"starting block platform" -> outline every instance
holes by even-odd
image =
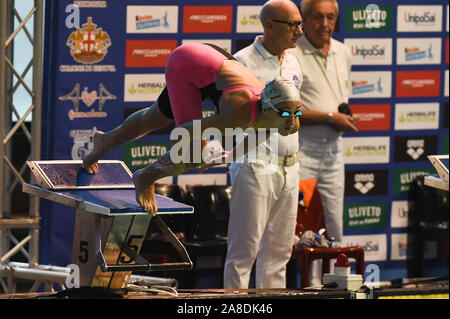
[[[95,174],[88,174],[83,167],[82,161],[68,160],[53,161],[31,161],[27,162],[37,182],[33,184],[23,183],[23,192],[77,209],[75,221],[71,263],[79,265],[80,273],[80,286],[103,287],[113,289],[125,288],[133,271],[178,270],[190,270],[193,266],[185,248],[159,216],[163,214],[193,214],[193,207],[175,201],[163,196],[155,195],[158,206],[157,214],[153,216],[142,209],[135,199],[135,190],[132,178],[132,173],[122,161],[107,160],[99,161],[99,172]],[[178,252],[182,261],[174,263],[151,264],[138,254],[140,250],[151,221],[156,225]]]
[[[425,176],[424,183],[425,185],[442,190],[449,191],[449,155],[429,155],[428,158],[431,163],[435,168],[438,174],[438,176],[429,175],[431,176]]]

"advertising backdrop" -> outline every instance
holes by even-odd
[[[417,176],[435,172],[426,155],[448,154],[448,91],[449,79],[448,2],[442,0],[376,1],[340,0],[340,15],[334,37],[348,45],[352,56],[352,67],[349,104],[360,129],[359,133],[345,133],[344,138],[346,167],[344,221],[344,245],[357,244],[364,246],[367,262],[380,265],[382,280],[390,276],[406,276],[407,221],[408,215],[407,194],[410,182]],[[97,131],[108,131],[117,126],[130,114],[153,103],[165,86],[165,66],[169,55],[179,45],[189,42],[211,42],[233,54],[253,42],[255,36],[263,32],[258,16],[263,1],[240,0],[220,1],[168,0],[88,1],[60,0],[47,2],[44,76],[43,159],[82,159],[92,148],[92,136]],[[70,263],[74,214],[72,209],[42,201],[41,262],[65,266]],[[112,151],[105,159],[122,159],[132,171],[147,165],[170,149],[169,127]],[[167,178],[163,182],[181,184],[229,184],[226,165],[199,174],[194,170],[178,176]],[[439,255],[440,245],[431,245],[426,257],[432,259]],[[211,103],[205,102],[203,115],[208,116],[214,113]]]

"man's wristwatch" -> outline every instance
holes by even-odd
[[[330,112],[328,114],[328,122],[329,124],[333,123],[333,114],[334,113]]]

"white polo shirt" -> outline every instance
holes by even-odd
[[[295,57],[286,51],[285,50],[281,65],[278,58],[278,57],[271,54],[265,49],[261,42],[262,36],[257,36],[252,45],[245,48],[237,52],[234,56],[237,60],[243,64],[255,74],[262,82],[267,83],[269,82],[277,76],[287,76],[292,78],[299,88],[301,87],[303,80],[302,72]],[[298,150],[298,132],[285,136],[278,135],[278,150],[277,154],[281,156],[294,155]],[[263,143],[258,147],[267,147],[267,143]]]
[[[293,49],[289,49],[289,52],[295,56],[303,72],[303,82],[300,91],[303,106],[308,109],[325,112],[337,112],[340,104],[344,102],[348,104],[349,92],[349,83],[351,67],[351,57],[350,50],[342,43],[334,39],[331,40],[328,56],[324,58],[320,50],[313,47],[306,36],[301,36],[297,43],[297,47]],[[304,134],[319,135],[324,138],[330,138],[340,134],[328,125],[302,125],[300,129],[300,135]]]

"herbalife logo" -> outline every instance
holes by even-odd
[[[240,22],[242,26],[260,26],[261,24],[259,17],[257,14],[246,15],[244,14],[241,19]]]
[[[420,24],[424,24],[435,23],[436,21],[436,14],[428,11],[423,14],[424,15],[419,15],[415,13],[413,14],[409,12],[405,12],[404,15],[404,22],[407,23],[413,23],[416,25]]]
[[[415,160],[416,160],[424,153],[425,141],[424,139],[419,139],[417,140],[408,140],[407,143],[407,149],[406,153],[412,158]]]
[[[167,29],[169,28],[168,18],[167,20],[168,13],[166,11],[164,15],[162,18],[155,18],[151,15],[137,15],[135,16],[136,24],[136,29],[139,30],[147,29],[151,28],[164,27]]]
[[[375,179],[375,175],[373,174],[355,174],[354,179],[354,188],[358,190],[360,193],[364,194],[368,193],[371,189],[375,187],[374,181]]]
[[[413,112],[409,112],[403,113],[403,111],[398,119],[400,123],[423,122],[435,122],[437,118],[436,112],[434,111],[423,112],[417,111],[411,111]]]
[[[131,95],[138,94],[159,94],[164,89],[165,85],[165,83],[164,83],[143,82],[145,83],[131,83],[131,84],[128,89],[128,93]]]

